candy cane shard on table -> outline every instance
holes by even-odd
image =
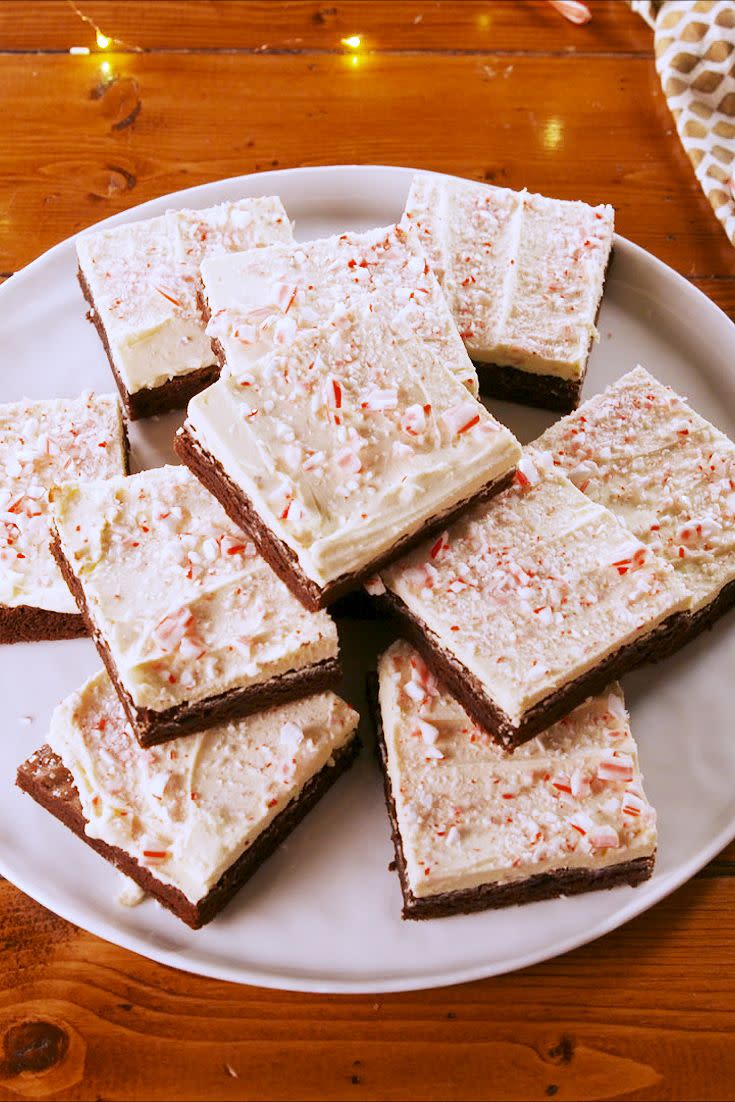
[[[235,201],[202,210],[169,211],[158,217],[85,234],[76,240],[80,283],[91,308],[90,315],[99,332],[128,415],[133,419],[184,406],[191,396],[218,377],[218,367],[200,317],[196,299],[200,264],[206,257],[292,240],[292,228],[279,198],[265,197]]]
[[[568,412],[577,405],[586,373],[612,245],[614,213],[610,206],[552,199],[530,193],[429,174],[417,174],[413,179],[401,225],[414,229],[444,292],[470,356],[478,368],[481,391],[487,395]]]
[[[384,571],[369,585],[378,602],[399,618],[403,631],[476,722],[495,735],[506,748],[512,748],[540,732],[627,669],[653,657],[679,628],[692,599],[669,563],[638,540],[608,510],[590,500],[553,466],[551,455],[525,451],[512,487],[488,502],[475,507],[448,528],[441,540],[429,540]]]
[[[56,558],[91,631],[136,735],[145,746],[331,686],[339,677],[337,628],[326,612],[308,613],[256,552],[254,545],[231,523],[222,509],[185,467],[164,467],[106,481],[65,483],[51,491]]]
[[[461,362],[468,362],[448,313],[432,315],[428,340],[423,308],[410,306],[413,289],[425,273],[403,265],[404,297],[397,283],[343,297],[340,284],[335,292],[326,278],[321,306],[312,289],[314,264],[299,245],[294,249],[262,250],[207,262],[202,268],[205,293],[226,368],[221,379],[190,402],[184,429],[177,437],[176,450],[239,525],[251,535],[266,558],[308,608],[318,608],[357,587],[365,576],[475,499],[492,494],[508,482],[521,451],[516,439],[469,394],[463,375],[446,369],[445,347],[455,336]],[[329,255],[346,260],[346,271],[367,271],[374,284],[379,282],[374,259],[363,270],[349,247],[343,259],[340,239],[330,239]],[[244,275],[253,265],[257,271],[252,281]]]
[[[95,395],[90,392],[73,399],[25,400],[0,405],[0,642],[66,638],[86,634],[86,628],[72,596],[49,550],[48,490],[58,481],[77,477],[97,480],[127,472],[127,438],[119,401],[115,395]]]
[[[735,444],[688,405],[687,401],[639,366],[567,417],[557,422],[531,446],[551,453],[555,463],[587,496],[614,512],[637,540],[669,561],[693,599],[681,636],[671,643],[677,646],[707,626],[735,603]]]
[[[196,928],[213,919],[355,758],[358,751],[357,713],[332,692],[311,695],[147,750],[138,744],[109,677],[101,671],[55,709],[47,743],[18,768],[17,784],[70,829],[186,923]]]
[[[510,755],[497,746],[432,675],[416,650],[400,639],[380,658],[374,707],[382,767],[406,918],[430,918],[640,882],[652,874],[657,842],[655,813],[644,795],[638,757],[620,688],[615,683]]]

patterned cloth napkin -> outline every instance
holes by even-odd
[[[631,0],[631,5],[654,29],[656,65],[668,104],[676,122],[678,133],[705,194],[731,242],[735,245],[735,2],[731,0]]]

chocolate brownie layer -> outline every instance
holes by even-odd
[[[293,551],[267,527],[244,492],[231,480],[219,462],[204,450],[185,426],[176,435],[174,443],[175,452],[197,477],[207,490],[215,496],[231,519],[247,533],[256,545],[261,555],[307,609],[317,611],[360,586],[362,582],[414,546],[455,519],[470,506],[488,499],[509,486],[514,476],[514,469],[485,486],[479,494],[463,501],[441,516],[435,517],[424,528],[397,541],[389,551],[378,557],[361,571],[341,576],[323,588],[304,574]]]
[[[77,277],[85,297],[91,308],[87,316],[95,326],[105,349],[112,372],[126,412],[131,421],[141,419],[186,406],[191,397],[215,381],[219,377],[220,369],[218,364],[199,369],[174,377],[158,387],[141,389],[132,393],[128,392],[114,364],[104,326],[96,309],[93,297],[82,271],[78,268]]]
[[[119,680],[118,672],[105,640],[95,627],[89,613],[83,589],[62,551],[59,540],[55,535],[51,545],[52,552],[73,595],[140,744],[149,746],[164,742],[190,732],[203,730],[225,721],[243,717],[301,697],[336,687],[341,677],[341,666],[338,658],[326,659],[309,667],[284,673],[263,683],[234,689],[193,703],[185,703],[160,711],[137,707]]]
[[[69,639],[87,635],[88,631],[83,618],[80,614],[56,612],[27,605],[15,606],[0,605],[0,644],[49,640]]]
[[[668,648],[655,655],[655,660],[659,660],[672,654],[704,631],[712,628],[718,619],[735,606],[735,579],[725,585],[711,602],[693,613],[684,613],[684,622],[680,632],[675,636],[671,638]]]
[[[519,881],[481,885],[475,888],[439,893],[430,897],[416,897],[409,887],[404,854],[390,778],[378,696],[378,678],[372,673],[368,678],[368,701],[376,733],[377,747],[383,777],[385,800],[391,825],[396,864],[403,896],[402,918],[407,919],[427,919],[499,908],[627,884],[633,887],[651,877],[655,862],[655,854],[599,869],[570,868],[537,874]]]
[[[85,832],[86,823],[72,775],[49,746],[45,745],[19,767],[16,780],[18,786],[92,848],[132,879],[190,927],[199,928],[213,919],[292,831],[337,779],[353,762],[359,751],[359,739],[355,737],[332,756],[333,764],[326,766],[307,782],[299,795],[287,805],[268,827],[234,863],[200,901],[193,903],[178,889],[162,882],[124,850],[88,836]]]
[[[638,665],[665,657],[675,648],[688,626],[688,613],[675,613],[649,633],[618,649],[593,668],[539,702],[527,711],[521,723],[516,726],[502,709],[488,697],[477,677],[455,657],[443,648],[437,636],[415,616],[397,595],[388,591],[374,600],[400,623],[402,635],[416,647],[432,671],[446,686],[474,720],[509,751],[538,734],[565,716],[590,696],[604,690],[607,685]]]
[[[567,379],[545,374],[537,374],[512,367],[474,361],[477,370],[481,394],[489,398],[515,402],[530,406],[568,413],[578,407],[586,371],[578,379]]]

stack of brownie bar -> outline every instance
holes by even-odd
[[[668,655],[735,602],[735,445],[640,367],[578,408],[612,245],[613,210],[423,174],[415,177],[400,224],[297,244],[280,200],[272,197],[174,213],[79,239],[79,276],[130,418],[189,404],[174,446],[184,464],[127,474],[127,445],[119,404],[110,396],[0,407],[0,445],[6,457],[0,579],[0,640],[53,638],[89,632],[105,665],[53,715],[48,742],[19,768],[18,785],[154,897],[194,928],[212,919],[358,753],[357,712],[332,692],[341,677],[337,630],[327,606],[358,591],[397,624],[399,636],[369,677],[372,708],[406,918],[427,918],[639,882],[652,874],[658,839],[618,678],[637,665]],[[525,450],[477,397],[479,392],[569,413]]]

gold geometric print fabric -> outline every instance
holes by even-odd
[[[704,192],[731,242],[735,245],[735,0],[663,0],[663,2],[633,3],[632,7],[654,26],[656,67],[681,140]]]

